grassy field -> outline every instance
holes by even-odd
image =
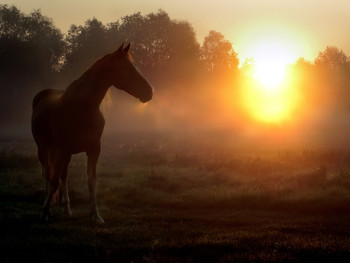
[[[43,223],[40,218],[44,192],[44,185],[39,164],[36,157],[34,144],[30,141],[3,141],[0,145],[0,234],[0,262],[203,262],[350,262],[350,152],[330,150],[306,151],[244,152],[228,147],[218,147],[168,135],[154,138],[132,135],[104,139],[102,152],[98,167],[98,199],[101,215],[106,222],[103,226],[91,224],[88,213],[88,194],[85,155],[75,155],[70,165],[69,176],[71,204],[73,216],[69,218],[64,215],[62,206],[53,206],[53,220],[49,223]]]

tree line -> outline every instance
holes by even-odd
[[[251,60],[240,62],[232,44],[220,32],[210,31],[204,39],[203,43],[199,44],[195,31],[189,22],[171,19],[164,10],[144,15],[139,12],[122,17],[111,23],[104,24],[96,18],[88,19],[84,25],[72,25],[67,33],[63,33],[55,25],[52,19],[42,14],[40,10],[36,10],[29,14],[25,14],[15,6],[0,5],[0,122],[22,117],[24,109],[21,105],[30,105],[32,96],[39,90],[60,84],[66,85],[75,78],[79,77],[94,61],[105,54],[114,50],[123,42],[130,42],[132,46],[132,55],[139,67],[152,82],[180,81],[184,86],[196,77],[202,79],[205,84],[209,78],[211,83],[224,83],[221,79],[242,78],[247,76],[251,67]],[[341,50],[335,47],[329,46],[311,63],[300,58],[293,67],[298,74],[308,74],[317,70],[342,77],[343,85],[349,86],[350,60]],[[164,85],[157,88],[162,89],[168,87]],[[307,86],[305,82],[298,84]]]

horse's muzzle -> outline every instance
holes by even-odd
[[[142,103],[145,103],[151,100],[153,96],[154,90],[152,87],[150,91],[146,96],[144,96],[140,98],[139,98]]]

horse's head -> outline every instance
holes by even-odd
[[[129,55],[130,44],[125,47],[123,43],[115,52],[110,55],[113,57],[113,72],[111,77],[112,79],[112,84],[119,89],[123,90],[135,97],[139,99],[144,103],[152,99],[153,94],[153,90],[152,86],[146,79],[137,67],[130,54]]]

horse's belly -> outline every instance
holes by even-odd
[[[87,152],[90,150],[95,149],[100,147],[100,138],[92,139],[94,140],[81,138],[79,139],[78,139],[69,146],[69,151],[71,154],[75,154],[83,152]]]
[[[49,111],[35,111],[32,117],[32,125],[31,127],[33,136],[38,146],[44,147],[48,146],[52,144],[52,140],[51,123],[50,124],[51,119],[51,115]]]
[[[85,129],[78,128],[74,129],[69,129],[59,130],[58,133],[55,133],[55,141],[57,141],[57,147],[66,149],[68,151],[72,154],[83,152],[87,152],[90,150],[94,150],[100,147],[100,140],[102,133],[102,129],[94,129],[89,128]]]

